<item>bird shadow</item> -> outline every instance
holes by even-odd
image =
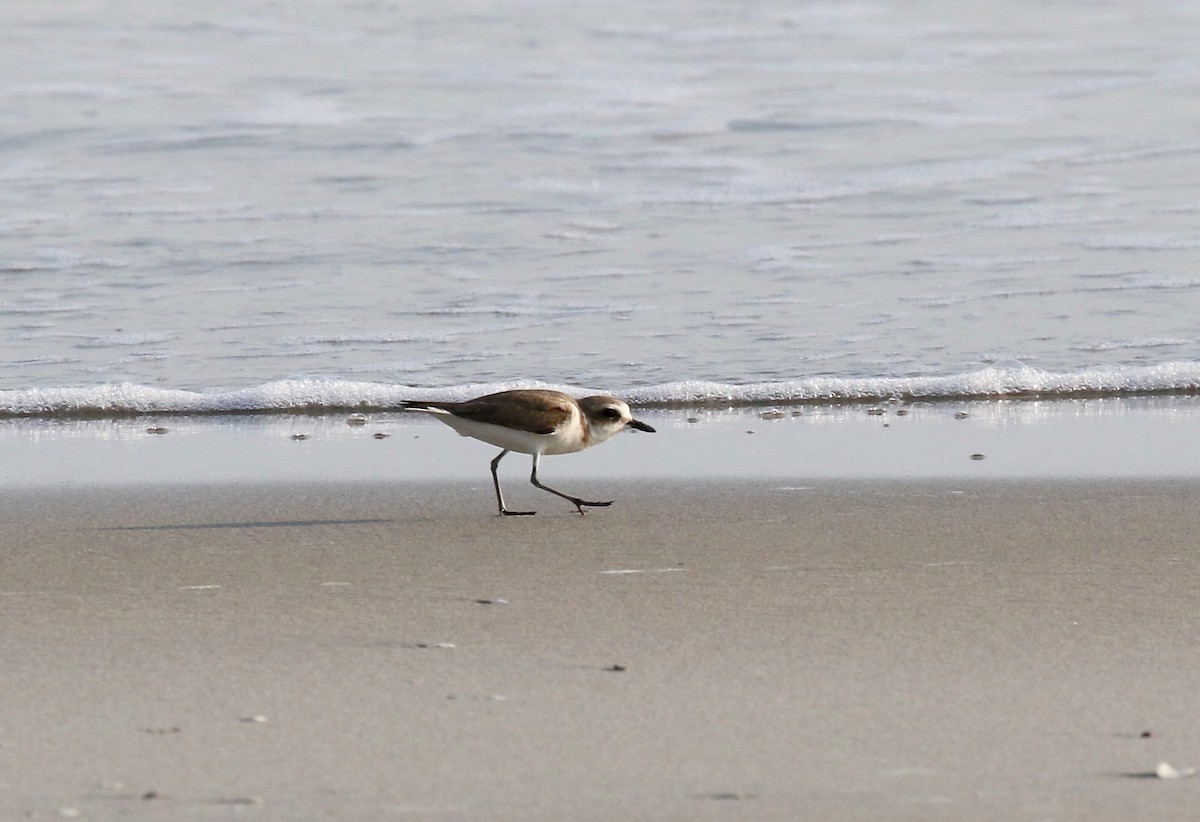
[[[380,518],[362,518],[360,519],[312,519],[234,522],[190,523],[102,527],[83,530],[102,532],[128,532],[149,531],[247,529],[270,528],[294,528],[389,523],[392,519]]]

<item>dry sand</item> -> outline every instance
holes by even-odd
[[[1158,820],[1192,818],[1200,804],[1200,780],[1146,777],[1163,760],[1178,768],[1200,765],[1200,484],[1162,482],[1102,484],[871,483],[782,488],[783,483],[605,484],[618,503],[581,518],[566,503],[527,489],[515,502],[537,501],[539,517],[499,519],[487,485],[279,485],[17,491],[0,499],[0,818],[634,820],[638,819],[869,820]]]

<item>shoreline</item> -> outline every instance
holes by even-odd
[[[1200,440],[1192,434],[1200,419],[1200,404],[1186,397],[1127,400],[835,406],[790,411],[778,408],[680,412],[639,411],[659,432],[618,437],[603,447],[545,460],[545,476],[595,481],[788,478],[803,481],[878,479],[1135,479],[1149,477],[1200,478]],[[461,438],[436,421],[404,412],[368,415],[184,417],[62,421],[0,420],[0,490],[19,487],[300,481],[389,482],[489,480],[486,464],[498,453],[490,446]],[[504,465],[505,482],[524,482],[522,460],[515,456]]]
[[[203,818],[237,812],[250,818],[649,819],[724,817],[732,812],[758,819],[1183,819],[1194,804],[1192,781],[1150,778],[1160,761],[1182,769],[1200,765],[1200,719],[1193,707],[1200,481],[833,481],[800,486],[770,481],[605,481],[617,504],[582,518],[550,495],[536,494],[537,518],[498,518],[485,483],[278,483],[19,489],[0,497],[0,544],[5,544],[0,609],[3,702],[0,709],[0,815]]]
[[[1200,363],[1182,360],[1152,364],[1082,365],[1071,371],[1050,371],[1028,366],[986,366],[956,373],[900,376],[813,376],[779,380],[727,382],[696,378],[645,385],[598,387],[525,380],[424,387],[331,377],[298,377],[275,379],[243,388],[168,388],[134,382],[50,385],[0,389],[0,420],[21,419],[56,421],[188,417],[380,414],[400,412],[408,401],[459,400],[515,388],[539,388],[563,391],[577,397],[600,393],[618,395],[632,407],[685,413],[739,409],[851,407],[897,403],[908,405],[1007,402],[1070,402],[1103,400],[1188,399],[1200,397]]]

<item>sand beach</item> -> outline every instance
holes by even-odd
[[[789,485],[773,481],[605,482],[618,504],[582,518],[548,494],[537,517],[504,519],[480,501],[481,483],[280,483],[11,489],[0,500],[0,690],[0,817],[8,819],[752,819],[1183,819],[1193,813],[1200,781],[1153,776],[1162,761],[1182,773],[1200,763],[1200,712],[1196,706],[1195,638],[1200,632],[1200,484],[1193,481],[868,481]]]

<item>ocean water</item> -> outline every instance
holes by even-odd
[[[1178,1],[816,2],[367,2],[187,3],[10,0],[0,14],[0,413],[11,416],[118,416],[129,413],[384,408],[414,396],[454,397],[525,383],[621,393],[642,404],[779,403],[828,399],[1058,397],[1200,392],[1200,130],[1200,5]]]

